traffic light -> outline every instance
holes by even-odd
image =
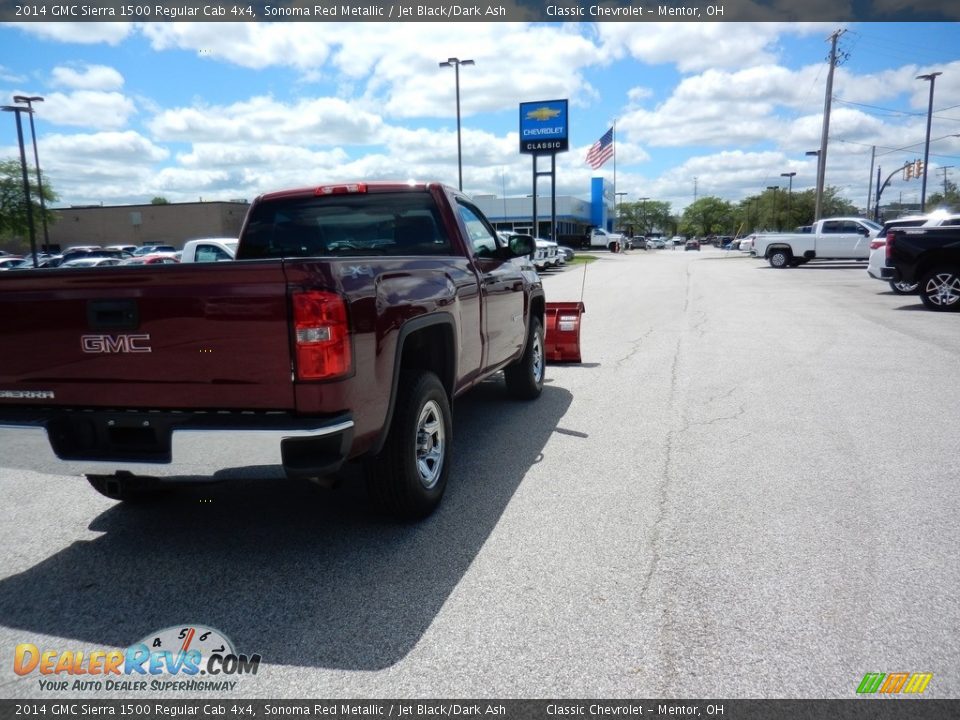
[[[914,176],[920,178],[918,177],[922,177],[924,170],[924,161],[917,159],[914,164]]]
[[[914,163],[909,163],[904,166],[903,171],[904,169],[903,178],[905,180],[911,180],[914,176]]]

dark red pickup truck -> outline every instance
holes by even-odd
[[[523,235],[505,244],[469,198],[442,184],[357,183],[269,193],[253,202],[241,233],[236,263],[7,272],[0,279],[0,433],[4,466],[58,468],[86,475],[97,490],[117,500],[138,497],[164,480],[241,476],[325,477],[337,470],[345,460],[364,458],[370,495],[380,508],[397,517],[416,518],[430,513],[442,497],[451,465],[452,399],[501,369],[511,395],[531,400],[541,393],[544,367],[544,291],[527,258],[535,248]]]

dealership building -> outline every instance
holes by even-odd
[[[50,244],[64,248],[79,245],[101,245],[130,244],[134,245],[169,244],[180,247],[188,240],[204,237],[237,237],[250,204],[246,200],[110,206],[89,206],[54,209],[58,220],[48,226]],[[557,196],[556,201],[557,235],[585,235],[593,226],[612,230],[614,192],[612,184],[600,177],[592,180],[590,201],[571,196]],[[533,225],[533,197],[499,197],[495,195],[473,195],[472,199],[498,230],[522,229],[529,232]],[[537,237],[551,237],[551,197],[542,193],[537,199]]]
[[[80,245],[99,245],[130,244],[135,245],[170,244],[180,248],[187,240],[205,237],[238,237],[249,205],[247,201],[226,201],[110,206],[89,206],[54,209],[57,221],[48,225],[50,244],[64,248]],[[42,238],[38,237],[38,244],[42,243]]]

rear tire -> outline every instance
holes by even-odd
[[[452,417],[448,396],[438,377],[434,373],[426,371],[405,371],[400,374],[397,399],[393,417],[386,441],[381,453],[366,462],[366,484],[371,500],[380,511],[399,520],[416,520],[428,516],[438,505],[444,493],[450,469],[452,434]]]
[[[919,283],[898,282],[891,280],[889,283],[891,289],[895,294],[902,295],[916,294],[919,287]]]
[[[517,399],[524,400],[533,400],[540,396],[543,387],[545,355],[544,348],[544,332],[538,317],[532,316],[530,322],[530,328],[524,352],[520,359],[503,369],[507,389],[510,395]]]
[[[939,268],[926,273],[923,277],[918,288],[919,295],[923,303],[928,309],[936,311],[960,311],[960,272],[955,268]]]
[[[781,269],[786,268],[791,266],[792,256],[791,251],[784,249],[778,249],[770,252],[768,259],[769,264],[772,268]]]

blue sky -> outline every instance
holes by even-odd
[[[41,164],[62,205],[145,203],[158,194],[174,201],[249,199],[266,190],[344,180],[407,179],[457,181],[454,72],[437,66],[446,57],[473,58],[477,65],[461,69],[464,189],[472,194],[523,195],[530,192],[530,158],[517,153],[518,104],[566,97],[570,103],[570,152],[558,156],[558,193],[586,197],[594,174],[614,179],[612,161],[595,173],[583,162],[588,147],[617,120],[617,191],[668,202],[679,211],[697,196],[714,195],[733,201],[786,181],[779,173],[795,171],[794,189],[813,186],[816,162],[804,153],[819,147],[830,32],[845,28],[839,44],[845,58],[836,75],[826,180],[860,206],[866,203],[872,145],[877,147],[877,164],[890,170],[922,154],[929,86],[915,76],[940,70],[935,89],[929,183],[942,183],[944,165],[954,181],[960,164],[960,126],[960,24],[880,23],[662,23],[543,24],[497,23],[179,23],[0,25],[0,95],[8,104],[16,93],[45,96],[36,113]],[[6,114],[0,124],[0,158],[17,156],[13,117]],[[891,190],[908,201],[919,196],[919,182],[896,179]]]

